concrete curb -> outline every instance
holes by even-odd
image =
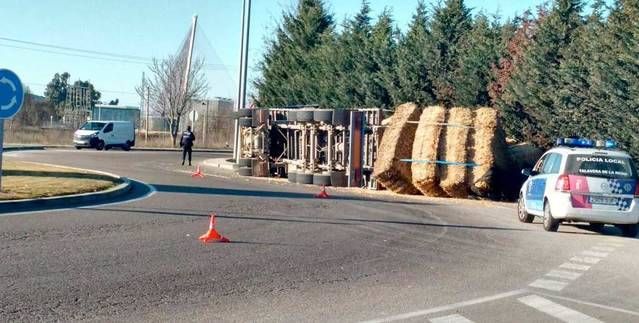
[[[208,159],[204,161],[203,162],[203,166],[213,168],[218,168],[228,170],[234,170],[238,168],[236,164],[230,162],[225,158],[214,158],[212,159]]]
[[[0,214],[6,213],[10,213],[18,211],[26,211],[44,209],[50,209],[74,207],[86,204],[98,204],[104,201],[111,200],[122,196],[130,191],[132,187],[131,181],[127,178],[103,172],[96,172],[96,174],[106,175],[122,182],[116,186],[103,191],[53,197],[40,198],[34,199],[27,199],[7,201],[0,201]]]
[[[8,147],[3,147],[3,151],[7,152],[16,151],[35,150],[43,150],[46,148],[43,146],[6,146]]]

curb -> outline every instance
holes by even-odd
[[[9,201],[0,201],[0,214],[21,211],[39,210],[44,208],[47,209],[68,208],[85,204],[96,204],[103,201],[117,198],[129,192],[132,188],[131,182],[128,178],[102,172],[95,172],[99,174],[108,175],[113,178],[122,181],[122,183],[103,191],[53,197],[30,199],[15,200]]]
[[[208,159],[204,161],[203,162],[203,166],[213,168],[218,168],[228,170],[235,170],[238,168],[237,164],[232,163],[228,162],[226,158],[216,158],[212,159]]]
[[[3,147],[3,151],[6,152],[16,151],[35,150],[43,150],[46,148],[43,146],[9,146],[7,147]]]

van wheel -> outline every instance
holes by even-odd
[[[554,218],[553,219],[548,201],[545,201],[544,206],[544,217],[543,226],[545,230],[551,232],[557,232],[560,224],[560,221]]]
[[[104,141],[100,140],[97,142],[96,149],[99,151],[101,151],[105,149],[105,145]]]
[[[74,147],[78,150],[81,150],[83,148],[79,146]]]
[[[602,223],[596,223],[592,222],[594,223],[589,223],[589,228],[593,231],[599,232],[603,230],[604,226],[604,224]]]
[[[106,145],[104,148],[105,151],[107,151],[113,148],[112,147],[111,145]]]
[[[528,223],[532,223],[534,220],[534,215],[529,214],[526,212],[524,200],[522,195],[520,193],[520,196],[518,202],[518,217],[520,222]]]
[[[617,225],[618,228],[621,229],[623,236],[633,238],[637,236],[639,229],[639,225],[637,224],[625,224],[621,225]]]
[[[122,150],[126,151],[130,151],[131,148],[129,143],[128,142],[124,144],[123,143]]]

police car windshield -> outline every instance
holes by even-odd
[[[100,122],[87,122],[79,129],[84,130],[98,131],[104,128],[105,124],[106,123]]]
[[[619,179],[630,179],[636,177],[636,171],[633,163],[630,158],[624,157],[618,157],[591,155],[569,155],[566,166],[566,172],[569,174],[585,176],[596,177]]]

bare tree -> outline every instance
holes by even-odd
[[[155,111],[166,118],[170,128],[173,146],[176,146],[179,127],[181,118],[188,113],[191,107],[189,102],[202,97],[206,93],[207,85],[203,70],[204,66],[204,59],[195,59],[191,65],[188,82],[185,87],[186,77],[186,55],[170,56],[166,60],[153,59],[152,63],[149,67],[152,76],[146,81],[146,85],[149,89],[149,102],[151,109]],[[145,93],[145,89],[141,86],[136,88],[136,90],[140,96],[144,97]]]

